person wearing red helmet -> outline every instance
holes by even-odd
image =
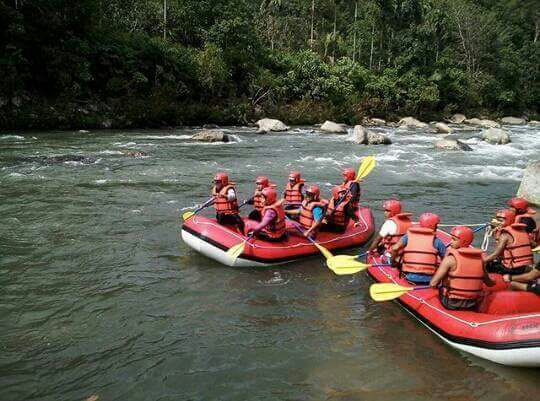
[[[251,212],[248,216],[249,220],[261,221],[262,214],[261,213],[264,206],[262,192],[265,188],[276,185],[271,184],[266,176],[258,176],[255,181],[256,187],[253,196],[246,203],[253,206],[253,210]]]
[[[292,210],[299,209],[301,204],[304,199],[303,189],[304,187],[304,181],[301,177],[300,173],[296,171],[292,171],[289,175],[287,184],[283,193],[284,204],[285,210]]]
[[[483,298],[483,283],[492,287],[495,283],[490,279],[483,262],[481,249],[470,247],[474,238],[473,232],[469,227],[463,226],[456,226],[451,231],[451,242],[445,257],[441,262],[439,267],[431,279],[430,286],[435,288],[441,284],[439,288],[439,297],[443,306],[450,310],[470,310],[475,309]]]
[[[352,220],[356,223],[358,222],[358,218],[355,213],[355,209],[352,208],[350,203],[351,197],[347,188],[342,185],[332,187],[332,197],[329,202],[326,212],[324,228],[325,231],[336,232],[345,232],[350,220]]]
[[[240,232],[244,233],[244,223],[239,214],[237,197],[234,183],[230,182],[227,174],[220,172],[215,174],[214,179],[214,184],[212,191],[213,202],[216,213],[216,219],[219,224],[226,225],[233,225],[237,226]]]
[[[281,201],[277,199],[277,195],[276,190],[270,187],[266,187],[261,192],[263,208],[261,209],[262,217],[261,222],[251,230],[248,235],[257,236],[257,237],[266,241],[275,242],[283,241],[286,237],[285,213]]]
[[[391,249],[391,257],[392,265],[398,267],[406,279],[413,284],[428,284],[439,265],[440,261],[445,256],[446,248],[444,244],[436,235],[437,227],[440,222],[439,216],[432,213],[423,213],[419,218],[419,222],[418,226],[411,226],[407,231]],[[400,261],[398,257],[401,251],[403,255]]]
[[[540,239],[540,231],[535,219],[536,210],[529,208],[529,203],[523,198],[516,197],[507,201],[507,206],[508,204],[510,210],[514,212],[516,216],[515,221],[517,223],[521,223],[527,226],[525,230],[529,233],[531,240],[538,242]]]
[[[529,270],[533,263],[532,247],[536,244],[531,240],[525,224],[515,222],[516,215],[511,209],[504,209],[496,212],[495,219],[492,223],[494,230],[494,235],[496,242],[493,252],[484,258],[487,270],[494,273],[516,275],[522,274]]]
[[[386,253],[389,257],[391,249],[408,230],[412,223],[410,217],[412,213],[402,213],[402,206],[400,201],[393,199],[383,201],[382,208],[383,206],[385,220],[379,231],[375,236],[370,245],[367,251],[372,252],[378,250],[380,254]]]
[[[351,168],[344,168],[341,174],[343,178],[342,185],[348,189],[350,197],[350,206],[355,212],[358,207],[361,193],[360,184],[355,181],[356,176],[356,172]]]
[[[320,198],[320,188],[316,185],[310,185],[305,192],[305,197],[301,205],[300,210],[287,210],[286,213],[290,215],[298,215],[300,224],[304,229],[304,236],[314,238],[322,224],[328,202]]]

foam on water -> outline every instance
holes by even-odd
[[[9,140],[13,139],[18,140],[24,140],[25,138],[24,136],[14,135],[2,135],[4,136],[0,136],[0,140]]]

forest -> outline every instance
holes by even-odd
[[[313,124],[329,119],[355,123],[365,116],[377,116],[389,119],[410,115],[429,120],[460,112],[470,115],[500,116],[504,114],[523,115],[538,119],[540,100],[540,5],[536,0],[155,0],[1,0],[0,9],[0,129],[37,129],[158,127],[214,123],[226,125],[247,124],[263,116],[283,119],[287,124]]]

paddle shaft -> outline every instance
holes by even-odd
[[[432,287],[430,286],[418,286],[416,287],[411,287],[411,288],[406,290],[402,289],[391,290],[387,291],[377,291],[377,294],[392,293],[404,292],[418,290],[427,289]]]

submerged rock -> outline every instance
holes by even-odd
[[[468,151],[472,151],[472,148],[468,145],[456,139],[445,139],[447,138],[436,141],[434,144],[435,148],[445,150],[453,150]]]
[[[126,156],[135,158],[139,158],[143,157],[148,156],[146,152],[140,151],[125,151],[127,152],[123,152]]]
[[[540,160],[538,160],[529,164],[525,170],[524,175],[517,193],[517,196],[523,197],[528,201],[536,205],[540,205]]]
[[[202,142],[229,142],[229,138],[227,134],[220,130],[202,130],[191,137],[191,139]]]
[[[347,134],[347,128],[345,124],[337,123],[330,121],[326,121],[320,127],[321,131],[332,133],[341,134]]]
[[[392,143],[390,139],[386,136],[382,134],[373,132],[365,129],[362,125],[356,125],[353,132],[354,138],[354,142],[358,144],[371,145],[388,145]]]
[[[507,132],[499,128],[490,128],[482,132],[482,139],[487,142],[493,144],[506,144],[511,142],[510,138]]]
[[[435,130],[439,133],[449,134],[453,132],[453,129],[449,127],[449,126],[442,122],[437,122],[435,125]]]
[[[449,119],[450,122],[456,124],[461,124],[466,120],[466,116],[462,114],[456,113]]]
[[[399,127],[416,128],[427,128],[428,126],[429,125],[416,119],[412,117],[403,117],[398,123]]]
[[[279,132],[286,131],[290,128],[287,126],[282,122],[276,119],[274,119],[264,118],[256,122],[256,124],[259,128],[257,132],[260,133],[264,133],[273,131],[274,132]]]
[[[525,119],[521,118],[511,117],[505,117],[500,120],[502,124],[511,125],[524,125],[527,123]]]

